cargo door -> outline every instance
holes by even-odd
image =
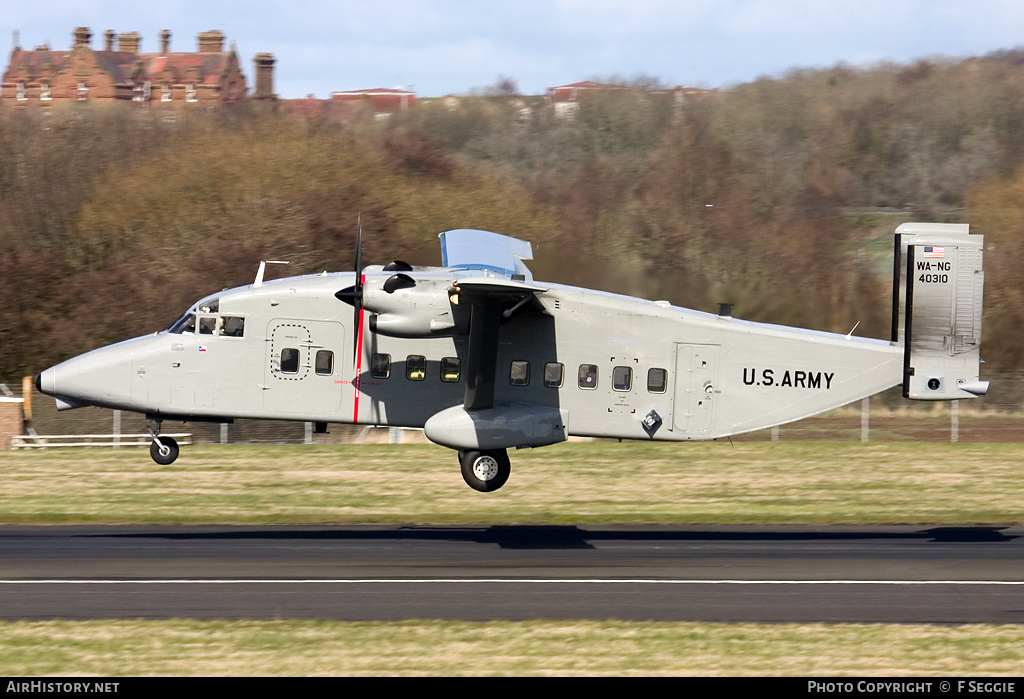
[[[720,346],[676,343],[676,369],[674,415],[673,420],[674,428],[687,434],[700,435],[712,431],[717,392],[717,359]]]

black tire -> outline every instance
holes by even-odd
[[[472,488],[481,492],[492,492],[502,487],[510,477],[510,463],[506,450],[492,450],[488,451],[472,451],[460,452],[461,472],[466,483]]]
[[[179,447],[177,443],[173,438],[167,437],[159,437],[159,445],[156,440],[151,443],[150,452],[152,458],[157,464],[166,465],[173,463],[179,455]],[[161,443],[163,447],[161,450]]]

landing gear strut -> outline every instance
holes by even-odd
[[[176,441],[170,437],[158,437],[162,420],[151,420],[147,422],[147,428],[153,440],[150,447],[150,454],[152,459],[158,464],[163,465],[167,465],[175,461],[179,453],[179,447]]]
[[[508,479],[510,474],[510,463],[506,450],[464,451],[459,451],[462,475],[467,484],[472,488],[481,492],[492,492],[502,487]]]

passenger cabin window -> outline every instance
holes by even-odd
[[[613,390],[618,391],[629,391],[631,387],[632,371],[630,367],[624,366],[617,366],[613,368]]]
[[[372,355],[370,365],[370,373],[373,378],[389,378],[390,372],[391,358],[389,354],[378,354],[376,353]]]
[[[406,363],[406,371],[407,379],[416,381],[420,381],[424,379],[426,375],[426,361],[424,356],[416,355],[408,355]]]
[[[596,365],[588,364],[584,364],[579,367],[578,377],[579,387],[585,389],[596,389],[598,383],[597,372],[598,369]]]
[[[460,375],[461,363],[460,359],[453,357],[442,357],[440,364],[440,374],[442,382],[448,382],[453,383],[458,382]]]
[[[510,366],[510,383],[514,386],[525,386],[529,384],[530,374],[530,362],[521,360],[513,360]]]
[[[647,385],[647,390],[652,393],[665,393],[667,389],[667,370],[660,368],[652,368],[648,370]]]
[[[315,373],[318,375],[331,375],[333,372],[333,366],[334,352],[327,350],[317,350],[315,357]]]
[[[291,374],[298,373],[299,365],[299,358],[300,354],[298,349],[290,348],[285,348],[281,350],[280,369],[281,373]]]
[[[564,367],[561,363],[546,363],[544,370],[544,387],[559,388],[563,385]]]

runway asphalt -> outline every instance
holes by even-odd
[[[538,526],[429,527],[353,526],[322,527],[0,526],[0,619],[188,618],[209,619],[325,618],[346,620],[449,619],[607,619],[741,622],[1024,623],[1024,527],[977,527]]]

